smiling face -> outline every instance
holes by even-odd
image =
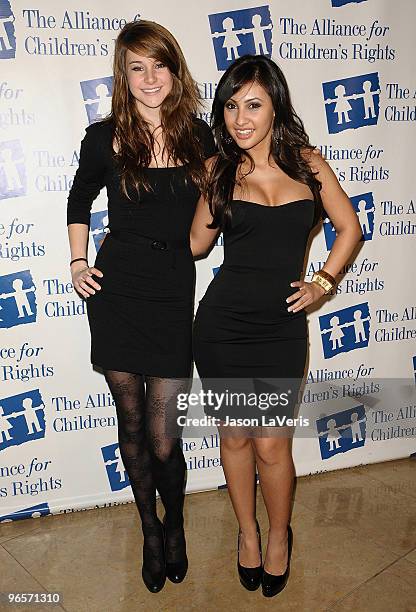
[[[136,101],[139,111],[145,116],[153,110],[158,109],[172,89],[173,81],[172,75],[168,67],[158,60],[137,54],[128,49],[126,52],[126,73],[129,89]]]
[[[230,135],[239,147],[245,150],[257,149],[265,147],[269,151],[270,146],[274,117],[275,114],[271,98],[264,88],[256,82],[252,82],[242,86],[224,105],[224,119],[227,130]]]

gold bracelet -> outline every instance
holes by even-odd
[[[316,273],[325,278],[334,285],[336,284],[336,281],[334,277],[326,271],[324,269],[321,269]]]
[[[311,282],[314,282],[324,289],[325,294],[328,294],[336,284],[335,280],[329,273],[324,270],[320,270],[313,274]]]

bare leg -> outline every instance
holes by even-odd
[[[260,484],[268,515],[270,526],[267,549],[264,566],[266,571],[271,574],[278,575],[283,574],[286,568],[288,556],[287,535],[287,526],[290,520],[290,514],[295,472],[292,456],[292,437],[260,438],[252,438],[255,451]]]
[[[251,439],[247,437],[234,437],[222,436],[220,447],[222,464],[232,504],[241,530],[240,543],[240,564],[244,567],[256,567],[261,564],[255,518],[255,509],[256,505],[255,498],[256,483],[255,458]],[[227,427],[228,433],[231,428]]]

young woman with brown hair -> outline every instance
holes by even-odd
[[[102,368],[116,405],[120,451],[130,482],[141,519],[144,538],[142,577],[148,589],[156,593],[164,586],[166,576],[174,582],[183,581],[187,570],[186,546],[183,525],[183,508],[186,466],[178,437],[169,437],[165,430],[175,422],[176,395],[187,390],[191,369],[191,330],[193,311],[194,265],[189,242],[189,231],[205,173],[204,159],[214,152],[214,143],[209,127],[195,116],[200,102],[196,84],[190,74],[178,43],[169,31],[154,22],[140,21],[127,24],[119,34],[115,47],[112,110],[108,119],[89,126],[81,145],[79,165],[68,200],[68,226],[71,251],[71,269],[73,284],[77,292],[86,299],[91,336],[91,362]],[[110,232],[102,244],[93,267],[89,267],[86,257],[91,204],[103,186],[107,188]],[[156,488],[160,494],[165,510],[163,525],[156,513]]]

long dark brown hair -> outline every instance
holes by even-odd
[[[271,98],[275,114],[272,130],[270,154],[277,165],[291,178],[309,186],[317,204],[314,223],[322,216],[323,208],[320,194],[321,184],[305,158],[304,151],[315,149],[310,143],[302,121],[293,109],[287,82],[281,70],[274,61],[262,55],[247,55],[238,59],[228,68],[219,81],[212,107],[212,125],[218,148],[219,154],[211,168],[206,194],[213,221],[208,227],[213,228],[224,228],[231,221],[231,203],[236,183],[242,185],[236,173],[245,155],[250,161],[250,174],[255,168],[254,162],[248,152],[241,149],[231,137],[227,131],[224,119],[224,107],[227,101],[246,84],[255,82],[262,86]]]
[[[122,191],[129,198],[127,186],[132,185],[138,192],[141,186],[147,190],[151,189],[143,169],[150,165],[154,146],[154,139],[149,127],[140,114],[134,98],[129,89],[126,73],[126,54],[127,50],[159,61],[167,66],[173,78],[172,89],[161,105],[161,125],[164,135],[164,145],[169,164],[178,165],[188,165],[188,175],[199,187],[203,185],[205,174],[202,149],[195,137],[192,119],[200,105],[200,95],[196,84],[191,75],[182,52],[175,38],[166,28],[152,21],[141,20],[126,24],[120,32],[116,40],[113,69],[114,77],[111,114],[109,118],[114,124],[114,135],[118,151],[116,157],[120,170]]]

